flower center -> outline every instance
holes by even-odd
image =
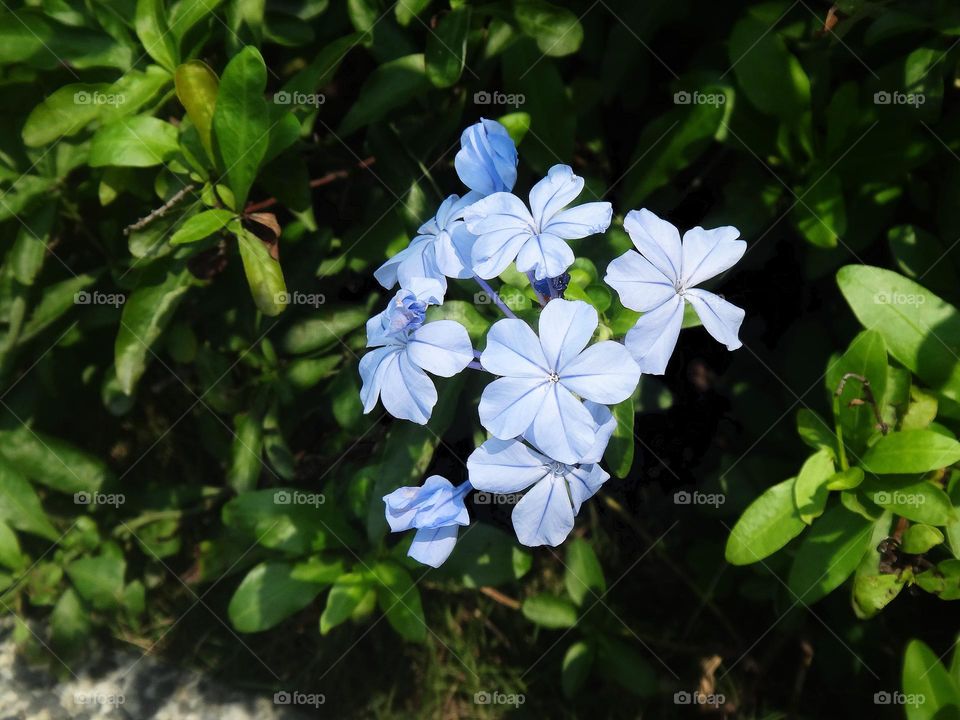
[[[560,378],[559,379],[559,374],[555,371],[550,371],[547,376],[548,381],[554,383],[558,383]]]
[[[568,474],[570,470],[570,466],[560,462],[554,461],[550,467],[550,471],[553,475],[558,477],[562,477]]]

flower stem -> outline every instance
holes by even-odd
[[[506,305],[495,291],[491,287],[487,282],[475,274],[474,278],[480,286],[488,295],[494,303],[508,318],[517,319],[517,317],[510,308]]]

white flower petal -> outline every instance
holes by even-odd
[[[624,228],[639,251],[676,286],[680,281],[682,262],[681,239],[678,230],[670,223],[661,219],[647,209],[629,211],[624,220]]]
[[[625,339],[625,346],[636,361],[643,373],[661,375],[665,372],[666,367],[676,345],[683,320],[683,300],[678,294],[659,307],[645,313],[627,333]]]
[[[746,242],[737,240],[740,233],[735,227],[729,226],[706,230],[698,226],[687,231],[682,238],[682,283],[684,288],[692,288],[730,268],[741,259],[746,250]]]
[[[685,296],[697,313],[705,329],[718,341],[726,346],[728,350],[735,350],[743,345],[738,336],[740,327],[745,316],[745,311],[714,294],[700,289],[693,289],[687,291]]]

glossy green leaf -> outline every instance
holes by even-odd
[[[228,616],[234,628],[241,633],[263,632],[277,625],[290,616],[308,606],[325,587],[320,584],[292,578],[293,567],[290,563],[270,561],[258,564],[248,572],[232,597],[228,606]]]
[[[372,580],[365,573],[353,573],[342,574],[334,583],[329,592],[325,608],[320,618],[320,635],[326,635],[335,627],[347,620],[364,598],[372,586]]]
[[[163,0],[137,0],[134,22],[135,31],[145,50],[153,59],[168,70],[173,71],[178,63],[179,53],[178,47],[165,19],[166,11]]]
[[[794,485],[794,496],[800,517],[805,523],[810,524],[824,512],[829,494],[828,483],[834,475],[835,471],[833,454],[830,450],[822,449],[808,458],[801,468]]]
[[[904,654],[902,679],[904,695],[914,700],[905,704],[905,709],[908,720],[957,720],[960,716],[960,690],[934,652],[920,640],[913,640],[908,643]]]
[[[259,414],[250,412],[237,415],[234,419],[234,434],[231,452],[231,461],[227,476],[227,480],[231,487],[239,493],[250,491],[256,487],[258,478],[263,470],[262,454],[263,448],[263,421]]]
[[[599,598],[606,592],[606,583],[600,563],[590,543],[578,537],[568,543],[564,573],[564,581],[568,594],[577,606],[581,606],[585,599]]]
[[[960,461],[960,442],[929,429],[893,432],[881,437],[864,454],[861,464],[866,471],[876,474],[901,474],[922,473],[943,468]]]
[[[910,554],[924,554],[937,545],[944,542],[944,536],[942,532],[936,528],[932,526],[924,524],[913,524],[904,533],[901,540],[901,547],[902,551]]]
[[[175,245],[194,242],[205,238],[219,231],[235,218],[236,214],[230,211],[222,209],[210,209],[188,218],[173,234],[170,238],[170,243]]]
[[[604,454],[604,461],[613,475],[621,479],[626,477],[632,467],[635,453],[636,439],[634,434],[635,412],[635,405],[632,397],[613,406],[611,410],[617,423]]]
[[[244,270],[253,298],[258,310],[269,317],[278,315],[286,308],[286,286],[282,269],[278,260],[274,259],[265,244],[255,235],[235,222],[230,228],[236,233]]]
[[[66,567],[67,574],[80,596],[95,608],[101,610],[109,610],[117,608],[122,603],[124,587],[124,577],[126,570],[126,563],[122,555],[105,553],[98,556],[85,557],[75,560]]]
[[[522,613],[529,620],[537,625],[550,629],[560,629],[573,627],[577,621],[577,608],[566,599],[546,594],[540,594],[525,599],[522,605]]]
[[[798,535],[807,527],[801,518],[795,504],[794,493],[795,478],[791,478],[769,488],[748,506],[733,528],[726,544],[725,555],[727,561],[735,565],[745,565],[757,562],[777,551]]]
[[[443,88],[453,86],[459,79],[464,69],[470,20],[470,11],[468,7],[463,7],[451,11],[441,19],[435,31],[431,32],[427,39],[425,54],[425,67],[427,76],[434,86]]]
[[[874,407],[868,403],[855,404],[866,397],[864,386],[857,377],[849,377],[850,374],[864,378],[869,382],[874,399],[879,403],[885,398],[888,369],[886,345],[881,334],[871,330],[860,332],[853,340],[845,352],[828,366],[825,381],[828,392],[833,396],[843,383],[843,391],[839,398],[839,423],[843,431],[845,444],[855,456],[863,452],[869,438],[878,432]]]
[[[561,686],[565,697],[572,700],[584,686],[590,674],[594,660],[595,653],[593,646],[582,640],[574,643],[570,646],[564,656],[561,672]]]
[[[128,167],[149,167],[162,164],[171,158],[179,149],[176,128],[169,123],[153,117],[142,115],[116,121],[98,130],[91,141],[89,163],[91,167],[113,166]]]
[[[373,573],[379,583],[377,590],[378,603],[390,624],[404,639],[414,642],[422,642],[426,639],[427,627],[421,602],[420,593],[410,575],[405,569],[394,563],[380,562],[373,569]]]
[[[584,30],[575,13],[568,9],[543,0],[517,0],[514,4],[514,16],[521,30],[536,41],[539,49],[544,55],[558,57],[575,53],[583,42]]]
[[[175,75],[175,86],[177,96],[198,133],[202,144],[211,159],[215,158],[212,142],[212,126],[219,88],[219,80],[212,69],[200,60],[192,60],[177,67]]]

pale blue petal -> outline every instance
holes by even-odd
[[[411,334],[406,351],[413,364],[436,375],[450,377],[463,370],[474,358],[472,345],[467,332],[463,325],[453,320],[439,320],[425,324]]]
[[[463,219],[466,209],[483,198],[483,195],[475,191],[471,191],[460,197],[455,194],[451,195],[442,203],[435,216],[435,221],[439,229],[449,229],[454,222]]]
[[[726,346],[728,350],[735,350],[743,345],[738,336],[740,327],[745,316],[745,311],[710,292],[698,289],[687,290],[685,296],[697,313],[705,329],[718,341]]]
[[[382,380],[381,399],[386,410],[396,418],[408,420],[420,424],[426,424],[437,400],[436,388],[428,376],[419,368],[411,363],[406,353],[401,352],[393,355],[383,363],[386,367]]]
[[[537,235],[530,236],[520,249],[516,259],[518,270],[523,273],[534,272],[535,278],[539,280],[550,277],[557,277],[561,275],[573,264],[575,257],[573,252],[564,240],[548,232],[543,232]]]
[[[534,232],[534,221],[523,202],[513,194],[504,192],[497,192],[474,203],[465,209],[463,218],[469,230],[479,236],[487,233],[509,229],[518,230],[522,229],[528,232]]]
[[[581,460],[581,463],[599,463],[602,459],[610,439],[617,426],[617,421],[610,409],[605,405],[588,400],[584,402],[584,406],[590,413],[596,425],[596,436],[594,444]]]
[[[439,278],[424,276],[419,276],[411,278],[403,287],[411,292],[420,300],[429,304],[438,305],[442,304],[444,295],[446,288],[446,280],[442,276]]]
[[[571,498],[573,502],[573,511],[575,515],[579,513],[582,503],[593,496],[610,477],[598,464],[585,464],[574,468],[564,477],[568,483]]]
[[[499,276],[514,261],[521,248],[530,237],[529,231],[508,229],[494,232],[479,236],[473,246],[471,257],[471,263],[475,274],[484,279],[489,279]]]
[[[635,325],[626,333],[625,346],[645,374],[662,375],[675,348],[683,320],[683,302],[681,296],[677,295],[670,300],[640,317]]]
[[[428,279],[437,283],[440,289],[436,304],[441,303],[447,287],[447,278],[437,265],[434,239],[430,238],[422,244],[423,251],[409,254],[397,267],[397,278],[401,287],[412,290],[416,283],[423,279]],[[436,297],[437,293],[435,291],[432,296]]]
[[[519,492],[545,477],[550,471],[550,459],[530,448],[523,443],[515,440],[504,440],[493,438],[486,441],[467,458],[467,466],[471,483],[476,490],[503,494]]]
[[[539,450],[554,460],[568,464],[579,462],[591,450],[596,438],[596,427],[589,412],[578,399],[559,383],[549,383],[549,389],[539,410],[536,414],[531,427],[526,434]]]
[[[476,236],[469,232],[464,222],[460,220],[454,222],[449,229],[440,231],[435,243],[435,262],[440,271],[448,277],[466,279],[473,276],[472,263],[472,255],[473,247],[476,241]]]
[[[608,202],[590,202],[574,207],[563,210],[556,214],[542,230],[568,240],[583,238],[592,235],[606,232],[612,220],[612,205]]]
[[[388,289],[392,288],[398,281],[399,266],[407,261],[412,261],[414,265],[421,262],[420,257],[431,240],[428,236],[420,235],[413,239],[407,247],[401,250],[390,258],[374,272],[374,276],[381,285]]]
[[[393,345],[376,349],[365,354],[359,364],[359,370],[362,380],[360,395],[364,409],[364,413],[369,413],[376,404],[382,388],[385,373],[392,361],[390,357],[399,354],[402,350],[402,346]]]
[[[608,265],[604,281],[618,292],[622,305],[638,312],[648,312],[661,305],[676,295],[678,291],[673,282],[644,257],[631,249],[614,260]]]
[[[451,554],[456,544],[458,529],[457,524],[434,528],[425,528],[418,530],[408,551],[408,556],[421,563],[435,568],[440,566]]]
[[[481,423],[494,436],[503,439],[513,438],[521,435],[533,421],[544,402],[549,382],[544,379],[539,379],[504,377],[496,380],[486,386],[482,394],[478,409]]]
[[[639,251],[675,285],[679,284],[682,264],[681,237],[676,227],[645,209],[630,211],[624,219],[624,228]]]
[[[497,321],[488,332],[486,347],[480,357],[481,364],[486,371],[503,376],[536,378],[542,382],[548,374],[548,366],[542,350],[541,344],[533,330],[523,320],[507,318]]]
[[[726,226],[708,230],[698,227],[689,230],[684,234],[682,242],[682,279],[684,288],[692,288],[730,268],[742,257],[746,250],[746,242],[737,240],[740,231],[734,227]]]
[[[547,175],[532,188],[529,195],[531,212],[537,227],[542,230],[547,226],[554,216],[579,195],[584,185],[584,179],[574,174],[571,167],[566,165],[555,165],[549,169]]]
[[[551,474],[528,491],[515,507],[512,513],[513,524],[519,541],[523,544],[531,547],[543,545],[557,546],[565,540],[574,526],[574,516],[565,481],[562,477]]]
[[[515,145],[504,127],[496,121],[481,119],[481,121],[465,129],[461,136],[461,148],[455,157],[454,163],[457,173],[464,185],[484,195],[488,195],[495,192],[511,190],[516,180],[517,172],[517,153]]]
[[[589,347],[559,369],[560,383],[583,398],[606,404],[616,404],[630,397],[636,388],[641,374],[641,369],[633,359],[626,347],[615,341],[603,341]]]
[[[539,336],[547,368],[556,372],[584,349],[598,326],[598,313],[592,305],[580,300],[570,301],[562,299],[555,299],[550,301],[542,311],[539,320]]]
[[[420,509],[419,504],[426,497],[433,493],[433,488],[406,486],[395,490],[382,498],[385,505],[385,517],[392,532],[400,532],[414,528],[414,520]]]
[[[463,494],[459,493],[449,480],[439,475],[433,475],[426,480],[422,488],[422,494],[418,501],[418,511],[413,522],[414,526],[420,528],[434,528],[452,524],[463,525],[469,524],[469,517],[464,502]]]

